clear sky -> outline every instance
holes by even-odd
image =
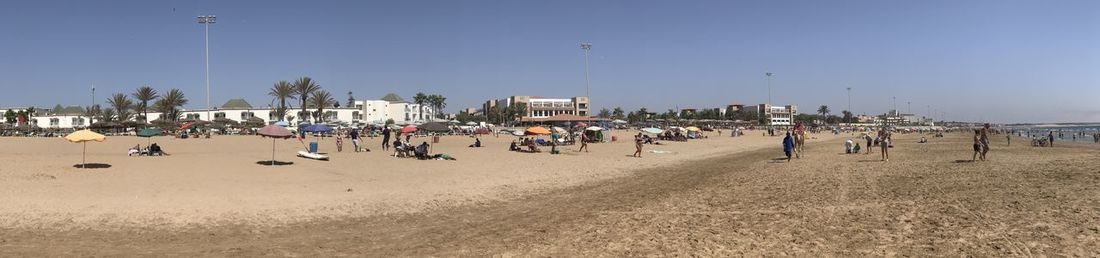
[[[479,106],[484,100],[512,95],[569,96],[584,95],[584,55],[577,43],[591,41],[591,94],[595,107],[647,108],[660,111],[678,107],[719,107],[732,102],[751,104],[767,102],[766,71],[773,72],[773,104],[798,104],[802,112],[814,112],[819,105],[829,105],[835,114],[848,108],[845,87],[853,87],[851,106],[855,113],[879,114],[891,109],[896,96],[899,110],[926,115],[929,106],[952,120],[1007,122],[1100,122],[1100,1],[1018,1],[1012,0],[952,1],[334,1],[5,1],[0,11],[0,106],[89,105],[89,88],[94,82],[100,102],[113,92],[129,93],[144,83],[159,89],[181,88],[192,101],[189,107],[198,108],[204,104],[203,27],[195,22],[196,15],[214,14],[219,17],[210,30],[211,70],[215,106],[237,96],[264,107],[272,100],[265,94],[274,82],[309,75],[344,102],[349,90],[359,99],[376,99],[391,91],[407,97],[419,91],[448,96],[448,111]]]

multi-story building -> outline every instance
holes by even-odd
[[[526,105],[526,112],[521,118],[544,118],[561,114],[581,116],[590,116],[590,105],[588,97],[556,98],[548,98],[533,96],[512,96],[507,98],[495,100],[489,100],[483,105],[482,110],[486,111],[491,110],[495,107],[506,108],[513,105],[522,104]]]
[[[746,111],[755,112],[761,115],[769,125],[781,125],[785,126],[789,125],[793,125],[794,117],[798,114],[796,105],[776,106],[772,106],[768,104],[758,104],[755,109],[748,109]]]

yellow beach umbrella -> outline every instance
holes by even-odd
[[[527,135],[547,135],[551,134],[550,130],[544,127],[541,127],[537,126],[535,127],[531,127],[526,129],[525,131]]]
[[[700,128],[694,126],[690,126],[686,128],[686,130],[691,131],[700,131]]]
[[[90,141],[101,142],[105,141],[106,136],[97,133],[90,130],[85,129],[70,134],[64,137],[67,140],[73,143],[84,143],[84,148],[82,156],[82,161],[81,168],[84,168],[86,163],[85,161],[86,153],[86,143]]]

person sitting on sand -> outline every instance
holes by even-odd
[[[851,139],[847,139],[844,144],[845,148],[845,153],[848,154],[852,154],[853,152],[854,143]]]
[[[529,140],[526,140],[528,148],[530,152],[535,153],[541,152],[537,145],[537,143],[533,140],[527,139]]]
[[[141,153],[141,151],[140,144],[137,145],[133,147],[128,150],[128,156],[140,155]]]
[[[469,147],[474,148],[478,148],[482,146],[481,142],[479,138],[475,138],[475,143],[469,146]]]
[[[792,153],[794,149],[794,142],[793,137],[792,137],[790,132],[787,132],[782,142],[783,148],[783,150],[787,158],[787,161],[790,162],[792,157]]]
[[[522,149],[518,147],[517,143],[514,139],[510,144],[509,151],[522,151]]]
[[[417,146],[414,151],[414,156],[418,159],[424,160],[429,158],[429,149],[430,145],[425,141],[421,143],[423,144]]]
[[[853,154],[858,154],[861,150],[861,145],[860,147],[859,143],[856,143],[854,147],[853,148]]]

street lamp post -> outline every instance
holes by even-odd
[[[205,62],[206,84],[206,109],[207,117],[208,121],[212,121],[210,114],[211,106],[211,97],[210,99],[211,91],[210,87],[209,58],[209,26],[215,23],[216,16],[212,15],[206,15],[197,17],[197,23],[205,25]]]
[[[896,105],[896,97],[892,97],[893,105],[893,109],[895,112],[895,117],[898,116],[898,113]]]
[[[91,91],[91,97],[92,101],[90,106],[87,108],[89,109],[87,113],[89,114],[89,125],[93,122],[94,122],[93,114],[92,114],[91,110],[95,105],[95,88],[94,84],[92,84]]]
[[[589,54],[592,44],[588,42],[580,42],[580,48],[584,50],[585,56],[585,72],[586,92],[585,96],[587,99],[587,110],[584,115],[590,117],[590,113],[592,109],[591,104],[590,90],[589,69]],[[588,122],[591,123],[591,121]]]
[[[851,108],[851,87],[847,87],[848,103],[847,111],[852,112],[853,112]]]
[[[770,72],[766,72],[765,75],[767,80],[768,92],[768,103],[769,109],[772,104],[772,100],[771,83],[771,78],[773,75],[774,74]]]

